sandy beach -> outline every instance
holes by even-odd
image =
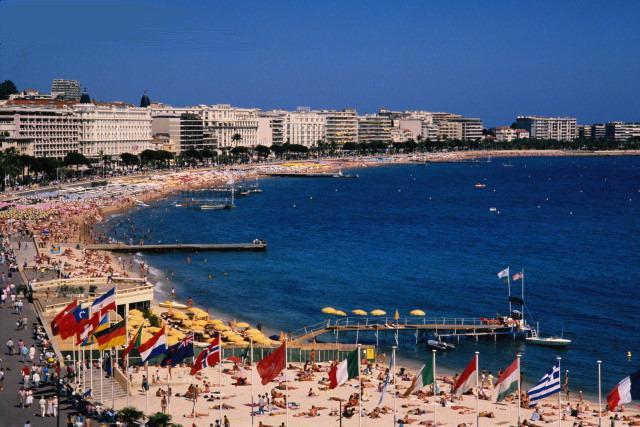
[[[110,215],[123,212],[178,191],[212,187],[274,173],[301,173],[334,172],[344,169],[429,161],[438,162],[461,161],[488,157],[537,156],[565,156],[568,152],[550,150],[546,151],[501,151],[463,152],[307,161],[213,169],[200,169],[109,179],[108,185],[75,192],[52,192],[47,195],[16,195],[4,198],[8,204],[0,214],[0,225],[4,234],[11,234],[12,230],[22,228],[29,230],[35,242],[36,251],[33,257],[25,259],[25,263],[43,272],[58,268],[65,277],[78,278],[117,277],[146,277],[145,265],[135,265],[109,253],[83,250],[82,245],[107,239],[95,231],[94,226]],[[221,377],[223,412],[234,425],[252,425],[251,400],[258,401],[258,395],[280,395],[285,391],[280,383],[261,384],[256,373],[252,385],[233,385],[238,374],[245,375],[250,383],[252,367],[246,366],[234,371],[234,362],[223,363],[223,374],[219,377],[218,368],[207,368],[197,377],[188,376],[187,368],[173,368],[170,379],[166,368],[149,367],[150,378],[159,377],[151,387],[148,396],[139,390],[143,371],[133,373],[133,392],[130,397],[116,400],[116,408],[132,405],[150,414],[161,410],[161,391],[171,386],[172,396],[167,405],[175,421],[183,425],[208,426],[219,414],[217,395]],[[451,400],[449,378],[440,377],[439,388],[445,395],[434,404],[434,398],[423,389],[423,393],[402,397],[412,380],[414,371],[405,366],[406,375],[395,376],[395,385],[390,385],[383,402],[379,405],[381,376],[387,365],[375,365],[371,374],[363,375],[364,383],[362,425],[371,426],[392,425],[394,416],[394,394],[399,394],[395,401],[395,417],[407,419],[405,424],[432,425],[435,409],[438,425],[455,426],[464,423],[474,425],[476,421],[475,399],[472,395]],[[317,369],[304,373],[301,364],[294,364],[286,373],[289,402],[297,404],[289,410],[289,425],[312,426],[339,425],[340,400],[347,402],[353,393],[359,393],[356,379],[331,391],[326,386],[329,363],[321,363]],[[495,403],[492,399],[479,399],[480,426],[516,425],[518,405],[514,402]],[[579,416],[571,416],[571,410],[562,405],[566,419],[560,425],[571,426],[580,421],[585,426],[597,426],[597,401],[577,401],[572,395],[571,408],[580,405]],[[285,409],[280,406],[253,417],[253,425],[278,426],[285,421]],[[542,403],[540,409],[544,419],[528,425],[542,425],[557,422],[559,415],[556,396]],[[640,416],[636,410],[627,410],[619,416],[633,417],[622,425],[640,425]],[[182,334],[175,333],[168,344],[176,343],[193,324],[183,324],[173,328]],[[196,402],[184,396],[191,384],[201,388]],[[220,319],[221,323],[246,343],[246,339],[228,319]],[[629,155],[637,152],[616,152],[578,153],[573,151],[570,155]],[[344,425],[358,425],[358,413],[342,421]],[[522,420],[531,418],[532,410],[522,408]],[[495,393],[488,384],[482,393],[491,396]],[[154,309],[159,315],[167,310],[160,310],[155,300]],[[396,374],[404,367],[396,366]],[[231,333],[224,338],[231,341]]]

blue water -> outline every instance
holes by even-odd
[[[513,272],[525,268],[525,299],[543,334],[563,334],[574,342],[567,351],[531,346],[510,339],[462,341],[455,350],[440,356],[440,363],[455,368],[464,366],[476,350],[480,351],[480,365],[495,372],[508,364],[516,352],[523,352],[522,366],[526,381],[535,382],[562,355],[563,370],[570,369],[572,390],[596,391],[596,359],[602,359],[605,389],[640,366],[640,346],[640,268],[640,158],[618,157],[614,158],[520,158],[507,161],[514,166],[506,168],[500,158],[490,163],[435,164],[379,167],[359,170],[359,179],[272,179],[260,181],[264,193],[237,199],[237,209],[229,211],[203,211],[171,206],[180,196],[129,213],[130,224],[122,217],[111,220],[112,234],[121,237],[135,227],[136,239],[146,234],[145,242],[244,242],[259,237],[269,241],[267,253],[219,253],[194,254],[188,264],[184,254],[145,255],[150,264],[163,272],[159,280],[166,286],[174,286],[182,297],[192,296],[197,303],[253,323],[258,321],[274,329],[293,330],[322,320],[321,307],[330,306],[345,310],[382,308],[391,314],[397,308],[402,315],[417,307],[433,316],[489,316],[507,311],[506,288],[495,275],[508,264]],[[426,348],[412,346],[410,334],[401,345],[401,356],[418,359],[425,357]],[[473,188],[476,182],[485,182],[486,189]],[[626,358],[626,351],[634,352],[631,361]]]

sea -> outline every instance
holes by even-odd
[[[211,243],[248,242],[258,238],[268,241],[267,252],[137,254],[140,259],[149,264],[158,293],[174,288],[181,298],[192,297],[195,303],[227,317],[260,324],[272,331],[291,331],[332,318],[320,312],[327,305],[349,313],[355,309],[383,309],[391,317],[397,309],[402,318],[414,309],[424,310],[428,317],[490,317],[508,312],[508,287],[496,275],[508,266],[512,275],[524,271],[524,290],[520,280],[512,281],[511,293],[525,298],[525,317],[545,335],[561,335],[573,341],[567,349],[538,347],[510,337],[455,340],[456,349],[438,353],[438,366],[460,371],[479,350],[480,367],[496,374],[521,353],[524,381],[534,383],[561,358],[563,377],[569,375],[570,390],[597,393],[597,360],[601,360],[604,393],[622,378],[640,368],[640,157],[623,157],[548,157],[496,158],[486,162],[416,164],[372,167],[343,172],[357,175],[357,179],[305,178],[275,178],[259,180],[262,193],[237,198],[235,210],[208,210],[174,206],[192,198],[208,200],[219,195],[210,191],[181,193],[110,219],[107,224],[110,235],[119,239],[157,243],[194,242]],[[410,332],[400,335],[399,357],[417,364],[431,356],[431,351]],[[393,332],[383,335],[379,351],[388,353],[393,341]],[[372,334],[361,334],[359,340],[375,344]]]

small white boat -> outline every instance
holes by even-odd
[[[486,188],[486,184],[482,183],[477,183],[473,186],[477,189],[481,189]]]
[[[200,206],[201,211],[202,210],[218,210],[227,209],[227,206],[229,205],[223,204],[204,204]]]
[[[429,347],[437,349],[447,351],[445,350],[455,349],[455,345],[444,342],[437,340],[430,339],[426,342]]]
[[[137,206],[142,207],[149,207],[149,205],[139,200],[136,200],[135,202]]]
[[[497,212],[497,208],[495,207],[490,207],[489,210],[491,212]]]
[[[176,302],[168,301],[163,302],[159,303],[159,306],[164,308],[168,308],[183,309],[187,308],[187,305]]]
[[[565,347],[571,344],[572,340],[559,337],[545,337],[534,336],[525,338],[525,342],[530,344],[537,345],[555,347]]]

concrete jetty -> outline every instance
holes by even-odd
[[[266,251],[267,247],[267,243],[263,241],[258,242],[244,243],[210,244],[188,243],[164,244],[125,244],[121,243],[109,244],[94,244],[86,245],[83,249],[90,250],[99,250],[117,252],[157,252],[180,251],[195,252],[200,251],[204,252],[209,251]]]

